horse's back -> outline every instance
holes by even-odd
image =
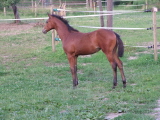
[[[97,32],[97,37],[101,37],[99,38],[103,37],[103,39],[115,39],[116,36],[114,32],[110,30],[104,29],[99,29],[95,32]]]

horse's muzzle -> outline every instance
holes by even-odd
[[[45,34],[48,32],[46,31],[48,30],[44,29],[41,31]]]

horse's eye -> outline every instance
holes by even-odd
[[[45,22],[48,23],[48,21]]]

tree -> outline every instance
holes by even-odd
[[[98,7],[99,5],[100,14],[103,14],[101,13],[103,12],[102,1],[101,0],[98,0]],[[101,27],[104,27],[104,17],[102,15],[100,17]]]
[[[20,2],[20,0],[2,0],[2,2],[0,2],[1,6],[6,7],[12,6],[10,7],[12,7],[15,19],[20,19],[18,10],[16,4]],[[15,20],[15,23],[20,23],[20,20]]]
[[[113,27],[113,16],[111,12],[110,15],[107,15],[107,27]],[[108,0],[107,3],[107,11],[108,11],[112,12],[113,10],[113,0]]]

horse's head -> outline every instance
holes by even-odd
[[[55,29],[55,24],[53,19],[55,18],[51,15],[49,14],[48,13],[49,18],[46,22],[46,23],[42,31],[44,34],[45,34],[52,29]]]

